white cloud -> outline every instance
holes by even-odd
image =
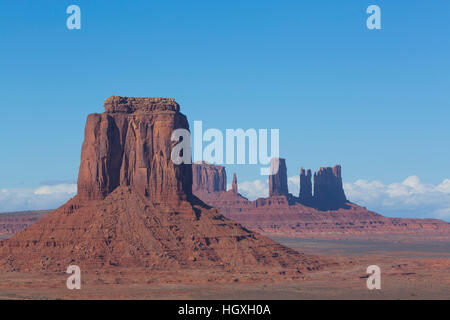
[[[450,179],[446,179],[436,188],[440,191],[444,193],[450,194]]]
[[[53,209],[59,207],[76,194],[77,190],[76,184],[61,184],[57,185],[45,185],[35,189],[29,188],[20,188],[0,189],[0,212],[17,211]]]
[[[299,194],[300,184],[300,177],[298,176],[288,177],[288,188],[290,193],[296,196],[300,195]]]
[[[240,193],[249,199],[252,200],[259,198],[267,197],[269,188],[268,187],[268,180],[255,180],[253,181],[245,181],[238,184],[239,192]],[[298,195],[299,191],[299,176],[288,177],[288,185],[289,191],[293,194]],[[229,185],[229,190],[231,187]]]
[[[246,181],[238,183],[238,187],[239,193],[240,193],[251,200],[254,200],[261,197],[267,197],[268,193],[268,182],[266,181],[259,180],[256,180],[252,181]]]
[[[60,184],[58,185],[52,185],[42,186],[38,188],[35,192],[36,195],[49,195],[62,193],[69,194],[75,194],[77,191],[77,185],[75,184]]]
[[[436,218],[450,221],[450,179],[446,179],[438,185],[423,184],[417,176],[410,176],[403,181],[386,185],[379,181],[358,180],[352,183],[344,183],[344,187],[348,200],[384,215],[394,217],[405,217]],[[60,206],[76,194],[76,184],[58,184],[56,185],[45,185],[34,189],[28,188],[0,189],[0,212],[30,210],[52,209]],[[254,180],[239,183],[239,192],[251,200],[268,196],[268,180]],[[299,176],[288,177],[289,192],[298,196],[299,188]]]
[[[425,184],[416,176],[410,176],[403,181],[386,185],[379,181],[374,181],[358,180],[352,183],[344,183],[344,187],[348,200],[384,215],[392,217],[403,217],[436,218],[450,221],[450,179],[446,179],[440,185]],[[259,180],[239,182],[239,192],[251,200],[261,197],[268,197],[268,182]],[[299,192],[299,176],[288,177],[289,192],[297,196]]]
[[[416,176],[410,176],[401,182],[385,185],[379,181],[373,181],[359,180],[353,183],[345,183],[344,188],[347,196],[350,201],[357,203],[382,214],[395,217],[407,217],[436,218],[450,220],[450,180],[446,179],[440,185],[425,184]]]

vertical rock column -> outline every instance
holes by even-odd
[[[287,172],[286,162],[285,159],[279,158],[273,158],[271,161],[271,173],[275,173],[269,176],[269,197],[278,196],[288,196]]]
[[[232,191],[234,194],[238,194],[238,190],[237,181],[236,173],[235,172],[233,176],[232,187]]]
[[[314,174],[314,203],[317,208],[321,210],[333,210],[341,208],[345,205],[347,201],[343,188],[341,173],[341,166],[338,165],[332,168],[330,167],[323,167],[319,169],[319,171]]]
[[[312,191],[313,193],[312,182],[312,173],[310,169],[308,169],[306,173],[302,166],[300,173],[300,189],[299,198],[301,203],[305,205],[312,205],[313,203],[313,196]]]

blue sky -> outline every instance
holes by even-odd
[[[287,159],[289,177],[296,175],[301,165],[315,170],[321,166],[342,164],[345,182],[380,180],[387,185],[400,182],[411,176],[418,176],[423,183],[437,185],[450,176],[450,131],[448,127],[450,87],[449,1],[298,1],[235,0],[221,1],[202,0],[126,1],[18,1],[0,2],[0,88],[2,118],[0,148],[0,188],[33,188],[52,181],[68,183],[76,179],[86,115],[103,110],[102,103],[109,95],[175,97],[190,121],[202,120],[205,128],[280,128],[280,154]],[[382,14],[382,30],[372,31],[366,28],[366,8],[372,4],[380,5]],[[82,14],[82,30],[66,29],[66,7],[72,4],[80,5]],[[236,169],[240,181],[258,179],[259,166],[230,166],[228,174]]]

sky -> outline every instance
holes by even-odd
[[[450,132],[448,124],[450,117],[450,60],[449,21],[450,2],[446,1],[311,0],[305,1],[230,0],[92,1],[17,1],[0,2],[0,103],[3,121],[0,127],[0,211],[50,208],[59,205],[74,193],[85,121],[88,114],[103,111],[103,101],[110,95],[175,97],[190,121],[201,120],[204,128],[233,129],[263,128],[280,130],[280,155],[287,159],[288,175],[294,180],[301,166],[315,170],[322,166],[341,165],[349,199],[393,216],[439,217],[450,220],[450,206],[448,184],[450,177]],[[229,179],[235,170],[241,183],[266,182],[259,174],[260,165],[227,165]],[[68,30],[66,8],[74,3],[81,8],[81,30]],[[368,30],[366,8],[373,3],[381,8],[381,30]],[[411,205],[421,197],[433,198],[433,204]],[[401,197],[389,191],[397,187],[408,191]]]

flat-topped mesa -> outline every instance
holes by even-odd
[[[170,141],[173,131],[180,128],[188,129],[187,118],[176,109],[153,107],[150,99],[120,98],[113,97],[108,100],[114,111],[89,115],[86,124],[78,183],[78,195],[59,208],[26,229],[5,240],[0,240],[0,272],[13,271],[62,273],[70,263],[90,272],[107,269],[114,273],[130,270],[141,272],[170,272],[166,280],[171,283],[171,273],[187,273],[187,282],[193,281],[187,270],[204,273],[204,277],[194,277],[203,283],[210,278],[209,271],[225,272],[230,281],[248,280],[247,275],[241,276],[243,271],[250,270],[249,276],[260,282],[279,274],[279,279],[298,279],[304,271],[318,269],[322,263],[317,258],[304,255],[244,228],[237,223],[222,216],[218,209],[212,208],[192,196],[192,165],[175,165],[171,159],[172,146],[178,142]],[[208,185],[212,191],[226,190],[226,177],[222,168]],[[246,200],[228,192],[218,192],[219,196],[224,195]],[[135,101],[143,102],[144,108],[136,107]],[[113,103],[118,99],[119,107]]]
[[[269,175],[269,197],[282,196],[288,196],[287,168],[285,159],[281,158],[272,158],[271,161],[271,167],[270,172],[275,174]]]
[[[110,113],[128,113],[143,112],[172,111],[179,112],[180,107],[173,98],[137,98],[133,97],[111,96],[104,101],[105,112]]]
[[[341,167],[342,166],[338,165],[332,168],[330,167],[324,167],[320,168],[318,172],[314,173],[314,202],[317,208],[321,210],[333,210],[344,207],[347,201],[343,188],[341,173]]]
[[[193,180],[193,184],[192,189],[194,192],[198,191],[211,193],[216,192],[226,191],[227,182],[226,171],[224,167],[220,166],[213,165],[205,162],[197,162],[192,165]]]
[[[310,169],[308,169],[306,173],[302,166],[300,172],[300,184],[299,201],[303,204],[309,206],[313,205],[313,196],[312,191],[313,193],[312,182],[312,173]]]
[[[238,190],[237,179],[236,174],[235,172],[233,176],[232,187],[232,191],[234,194],[238,194]]]
[[[78,195],[80,199],[89,200],[99,200],[104,198],[119,186],[131,186],[142,194],[151,198],[156,201],[176,199],[187,200],[192,193],[192,168],[189,164],[175,165],[171,160],[172,147],[178,142],[171,142],[171,137],[173,130],[181,128],[189,130],[187,118],[179,112],[179,106],[173,99],[153,98],[132,98],[113,96],[105,100],[105,113],[99,114],[92,114],[88,116],[85,129],[85,139],[82,146],[81,161],[78,179]]]

